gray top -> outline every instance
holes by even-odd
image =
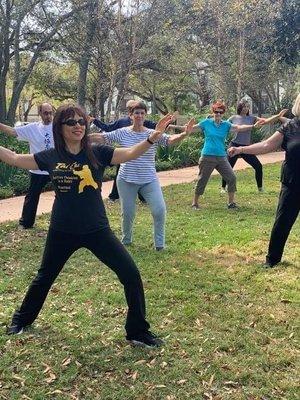
[[[237,115],[233,115],[227,120],[230,122],[236,125],[254,125],[258,118],[252,115],[245,116]],[[250,145],[251,141],[251,135],[252,127],[248,130],[241,132],[237,132],[234,137],[233,136],[232,142],[242,145]]]

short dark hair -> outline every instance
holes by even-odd
[[[141,101],[136,101],[130,105],[129,109],[129,113],[133,113],[133,111],[137,109],[141,109],[145,110],[146,114],[147,112],[147,107],[145,103]]]
[[[74,104],[62,104],[56,111],[53,122],[53,130],[54,146],[58,153],[64,158],[69,158],[68,154],[66,150],[66,146],[64,138],[62,132],[63,122],[70,118],[74,118],[76,114],[83,118],[85,122],[85,133],[81,141],[81,147],[85,152],[89,160],[94,167],[98,168],[99,164],[92,150],[90,142],[88,138],[89,128],[87,114],[83,108],[78,105]]]

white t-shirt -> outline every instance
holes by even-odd
[[[52,128],[52,123],[48,125],[45,125],[41,122],[35,122],[27,125],[16,127],[14,129],[17,134],[17,139],[21,141],[27,141],[29,144],[31,154],[34,154],[44,150],[47,150],[54,147],[53,133]],[[49,173],[45,171],[36,170],[30,170],[31,173],[46,175]]]

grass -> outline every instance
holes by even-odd
[[[153,330],[165,339],[166,344],[162,349],[150,350],[133,349],[125,343],[123,327],[126,311],[122,289],[114,275],[85,250],[78,251],[69,261],[53,287],[42,311],[32,329],[20,337],[6,337],[5,327],[34,275],[39,264],[47,230],[49,215],[38,219],[36,229],[29,231],[18,231],[14,223],[0,225],[1,272],[0,285],[0,399],[60,399],[175,400],[194,399],[235,400],[239,399],[288,400],[299,399],[299,243],[300,225],[297,221],[289,238],[283,261],[277,268],[266,270],[260,266],[264,258],[274,217],[279,189],[279,164],[264,168],[266,193],[256,193],[252,170],[238,172],[239,190],[237,200],[241,207],[238,211],[226,209],[226,198],[219,195],[220,178],[215,177],[209,182],[200,212],[190,210],[193,184],[169,186],[163,190],[168,208],[167,229],[167,250],[163,252],[152,251],[151,220],[147,207],[139,205],[135,226],[134,245],[129,249],[141,270],[145,288],[149,319]],[[118,204],[107,204],[107,211],[113,228],[120,236],[120,212]]]

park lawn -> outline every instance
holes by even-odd
[[[153,331],[164,338],[165,346],[157,350],[133,349],[125,342],[123,326],[126,312],[122,288],[114,275],[85,250],[80,250],[69,261],[54,285],[42,311],[32,329],[20,336],[9,337],[5,335],[5,327],[37,270],[45,240],[49,215],[38,218],[36,230],[18,231],[15,223],[0,225],[1,274],[0,283],[0,399],[80,399],[155,400],[213,399],[282,400],[299,399],[299,298],[300,222],[296,222],[287,245],[283,262],[277,268],[266,270],[260,267],[265,255],[278,197],[280,165],[265,166],[265,193],[257,194],[252,170],[238,172],[238,196],[239,210],[226,210],[226,197],[219,195],[220,177],[213,177],[207,188],[200,211],[193,211],[190,207],[194,184],[173,185],[163,189],[168,209],[167,226],[167,251],[153,252],[151,219],[147,206],[138,206],[135,228],[134,244],[129,250],[139,266],[144,281],[149,319]],[[107,204],[107,210],[113,229],[120,236],[120,204]]]

